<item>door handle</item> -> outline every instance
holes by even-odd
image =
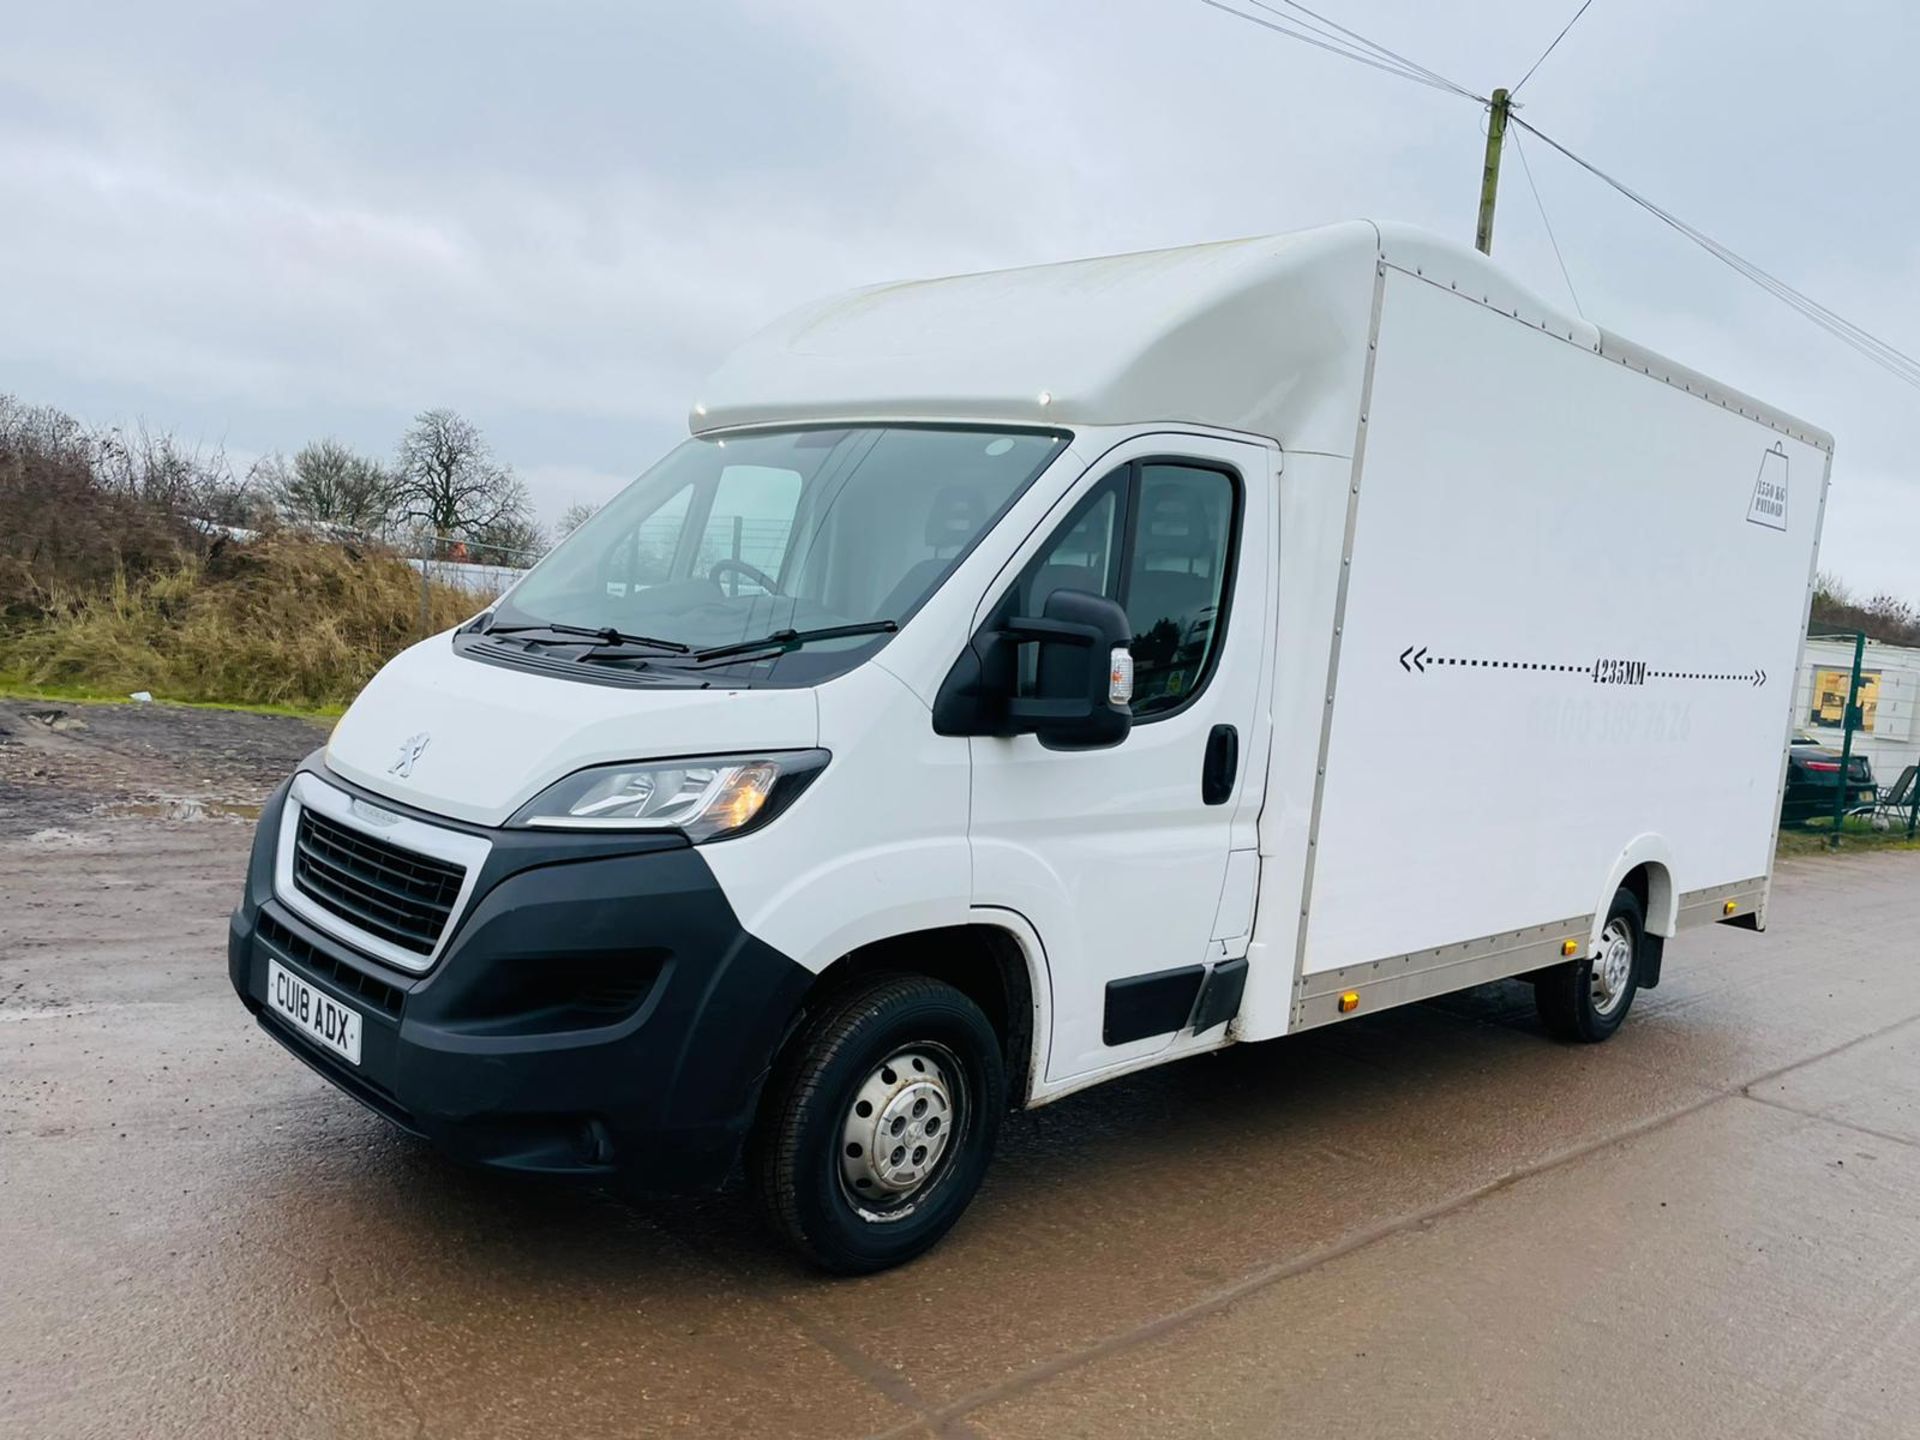
[[[1202,799],[1209,806],[1225,803],[1232,795],[1237,774],[1238,752],[1237,729],[1228,723],[1212,726],[1206,747],[1202,778]]]

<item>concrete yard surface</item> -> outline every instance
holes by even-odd
[[[759,1230],[745,1194],[639,1201],[470,1173],[441,1160],[317,1078],[257,1029],[228,988],[223,943],[250,833],[241,816],[325,731],[292,719],[0,703],[0,1436],[948,1435],[953,1436],[1906,1436],[1920,1427],[1920,854],[1846,855],[1782,862],[1768,934],[1709,927],[1669,944],[1665,979],[1605,1046],[1565,1047],[1542,1035],[1525,985],[1506,984],[1140,1075],[1010,1120],[988,1185],[962,1225],[926,1260],[871,1280],[831,1282],[801,1267]]]

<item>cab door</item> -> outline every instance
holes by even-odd
[[[1207,966],[1243,949],[1252,911],[1259,807],[1265,746],[1261,692],[1268,604],[1274,451],[1249,443],[1171,434],[1141,438],[1103,456],[1028,541],[987,596],[975,620],[982,628],[1041,613],[1056,589],[1082,589],[1118,601],[1129,615],[1135,670],[1132,729],[1122,744],[1099,750],[1050,750],[1032,735],[971,738],[973,904],[1017,911],[1035,928],[1044,947],[1052,994],[1052,1037],[1044,1074],[1053,1083],[1163,1051],[1180,1036]]]

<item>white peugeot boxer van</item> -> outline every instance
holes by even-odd
[[[264,812],[229,948],[233,986],[270,1035],[365,1106],[461,1158],[513,1170],[678,1187],[718,1184],[742,1161],[776,1228],[829,1270],[866,1272],[921,1253],[955,1223],[982,1179],[1002,1116],[1148,1065],[1295,1032],[1508,976],[1531,980],[1547,1031],[1601,1041],[1659,976],[1664,941],[1694,922],[1764,925],[1791,709],[1832,446],[1824,433],[1543,303],[1476,254],[1403,229],[1352,223],[1292,235],[871,289],[799,310],[743,346],[698,395],[688,439],[578,530],[486,613],[393,659]]]

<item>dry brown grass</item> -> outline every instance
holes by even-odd
[[[43,591],[36,616],[0,618],[0,675],[18,684],[114,693],[148,690],[165,699],[325,708],[346,703],[390,657],[420,636],[420,579],[400,558],[386,550],[353,548],[292,533],[277,533],[243,544],[220,544],[206,559],[192,558],[131,580],[123,570],[106,587],[78,593]],[[482,609],[483,598],[437,585],[430,590],[430,627],[437,632]]]

